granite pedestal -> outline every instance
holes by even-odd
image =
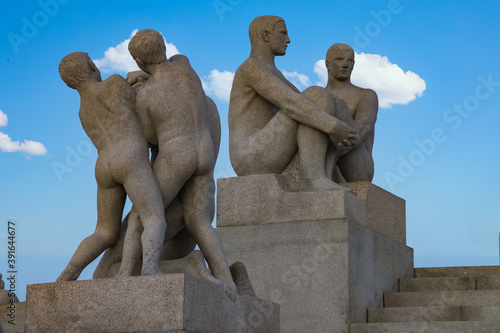
[[[151,333],[180,332],[221,333],[250,332],[272,333],[280,331],[279,324],[279,305],[248,296],[238,296],[235,303],[228,297],[222,286],[183,274],[170,274],[168,275],[133,277],[119,280],[111,278],[92,280],[29,285],[27,289],[27,310],[26,333],[49,333],[147,332]]]
[[[218,179],[218,196],[217,229],[223,241],[229,262],[240,261],[244,262],[258,296],[280,304],[281,332],[287,333],[320,332],[348,332],[349,323],[366,323],[366,312],[368,308],[382,305],[383,292],[397,289],[399,277],[411,277],[413,272],[413,250],[405,245],[405,204],[403,200],[368,182],[350,183],[344,185],[351,190],[342,189],[324,192],[292,192],[288,186],[286,178],[280,175],[258,175],[242,177]]]

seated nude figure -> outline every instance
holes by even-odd
[[[186,227],[200,248],[213,274],[224,286],[229,295],[236,295],[236,287],[231,275],[221,240],[211,224],[214,213],[214,194],[215,186],[213,174],[219,142],[213,138],[211,109],[216,105],[211,105],[204,92],[199,78],[192,68],[187,58],[182,55],[176,55],[167,60],[165,53],[165,44],[162,36],[154,30],[146,29],[138,32],[129,43],[129,51],[142,71],[152,75],[137,93],[137,110],[147,141],[153,146],[158,146],[158,152],[153,164],[153,169],[159,185],[165,207],[169,206],[176,197],[180,199]],[[118,276],[130,276],[140,255],[140,238],[142,217],[132,212],[128,222],[128,227],[124,245],[122,262]]]
[[[62,59],[59,68],[61,77],[66,84],[79,92],[81,99],[79,115],[83,128],[97,149],[98,155],[95,170],[95,175],[98,187],[97,192],[98,219],[96,228],[93,234],[82,241],[68,265],[56,281],[76,280],[84,268],[105,250],[116,243],[119,237],[122,214],[127,194],[144,224],[143,238],[153,239],[153,241],[145,243],[142,275],[159,274],[158,262],[166,226],[164,215],[164,207],[159,187],[149,161],[148,146],[135,110],[135,91],[120,75],[113,75],[102,82],[99,70],[85,52],[74,52]]]
[[[326,57],[326,65],[328,72],[328,82],[326,89],[336,97],[345,101],[350,112],[350,115],[345,115],[346,122],[352,126],[360,136],[360,140],[345,154],[338,159],[337,165],[344,179],[349,182],[358,181],[372,181],[374,174],[374,163],[372,153],[374,141],[374,128],[377,117],[378,109],[378,99],[376,94],[373,90],[361,88],[352,84],[350,79],[354,64],[354,51],[349,45],[339,43],[331,46],[328,51]]]
[[[249,28],[251,47],[250,57],[239,67],[235,74],[231,93],[229,110],[230,152],[231,161],[234,169],[239,176],[270,173],[281,174],[299,151],[300,179],[299,190],[310,191],[329,190],[339,188],[332,180],[335,162],[344,153],[358,144],[359,137],[354,129],[343,121],[345,110],[336,110],[337,101],[333,95],[325,92],[323,87],[311,87],[301,93],[275,66],[275,56],[285,55],[287,46],[290,41],[284,20],[275,16],[261,16],[253,20]]]

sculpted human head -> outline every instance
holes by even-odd
[[[100,72],[86,52],[75,52],[69,54],[62,59],[59,65],[59,72],[62,79],[70,88],[77,89],[84,83],[90,81],[94,81],[96,82],[101,81],[101,77]]]
[[[252,21],[249,28],[249,35],[252,48],[263,45],[267,45],[272,53],[276,55],[284,55],[286,52],[287,45],[290,41],[287,31],[286,25],[283,18],[276,16],[267,15],[263,16],[259,16]]]
[[[159,64],[167,61],[166,52],[166,48],[163,37],[161,34],[154,30],[150,29],[145,29],[137,32],[132,38],[128,46],[129,52],[142,70],[148,72],[147,67],[152,64]]]
[[[329,76],[337,80],[344,81],[350,79],[354,64],[354,51],[348,44],[338,43],[331,46],[327,51],[326,60],[325,64],[327,68]]]

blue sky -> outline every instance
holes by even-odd
[[[223,126],[221,150],[215,174],[219,177],[235,176],[228,159],[227,98],[233,72],[249,56],[248,25],[254,17],[268,13],[285,18],[291,42],[284,57],[277,58],[276,64],[300,89],[324,82],[321,63],[329,46],[337,42],[349,43],[357,52],[354,79],[357,84],[375,89],[381,101],[376,130],[374,154],[376,169],[374,183],[407,200],[407,244],[415,249],[415,266],[498,265],[500,218],[498,198],[500,159],[497,151],[500,140],[500,82],[499,3],[495,1],[380,1],[252,1],[248,0],[192,1],[151,1],[146,5],[130,1],[48,1],[7,2],[1,5],[0,36],[0,72],[3,78],[0,93],[0,274],[6,272],[7,220],[15,221],[17,229],[18,291],[20,299],[25,299],[25,284],[55,281],[82,239],[94,231],[96,216],[96,186],[93,173],[97,153],[83,132],[78,117],[79,95],[61,81],[57,68],[60,60],[69,52],[84,51],[97,61],[104,77],[114,73],[125,75],[131,63],[121,51],[135,29],[151,28],[161,32],[172,50],[185,54],[203,81],[207,92],[217,103]],[[81,277],[90,278],[90,268]]]

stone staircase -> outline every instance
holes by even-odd
[[[500,266],[479,266],[476,267],[420,268],[414,269],[414,278],[405,278],[399,280],[399,292],[392,292],[384,293],[383,308],[376,308],[368,309],[367,316],[367,324],[350,324],[350,333],[466,333],[500,333]]]

